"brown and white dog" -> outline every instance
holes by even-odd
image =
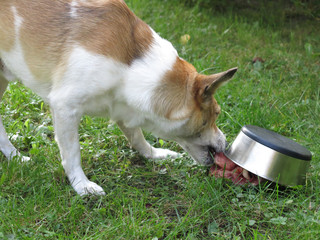
[[[22,83],[39,95],[50,105],[54,119],[55,137],[60,149],[62,164],[70,182],[77,193],[81,195],[90,193],[105,194],[101,187],[88,180],[81,167],[78,127],[81,116],[85,114],[107,116],[116,121],[134,148],[147,158],[178,157],[177,153],[169,150],[153,148],[144,138],[141,128],[151,132],[162,138],[175,140],[199,163],[205,165],[213,164],[210,152],[222,152],[225,147],[225,138],[222,132],[216,127],[215,122],[220,112],[220,108],[213,96],[217,88],[232,77],[238,69],[234,68],[224,72],[208,76],[198,74],[194,67],[179,57],[173,46],[167,41],[163,39],[145,23],[133,14],[123,0],[0,0],[0,96],[2,96],[9,81],[20,79]],[[10,142],[0,120],[0,149],[8,159],[20,155]],[[21,156],[23,161],[29,158]]]

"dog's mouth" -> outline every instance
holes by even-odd
[[[209,155],[211,155],[214,159],[215,154],[216,156],[216,152],[215,148],[211,147],[208,147],[208,149]]]
[[[213,163],[214,165],[214,159],[217,153],[215,149],[216,148],[210,147],[208,147],[207,152],[208,152],[206,161],[206,165],[211,166]]]

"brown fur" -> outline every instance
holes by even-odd
[[[212,128],[216,129],[215,121],[220,113],[220,108],[213,95],[215,91],[220,85],[220,78],[225,75],[217,74],[211,75],[209,76],[198,74],[193,66],[189,63],[179,58],[178,57],[172,70],[167,73],[159,87],[155,90],[154,107],[156,113],[171,120],[181,120],[189,118],[188,125],[188,131],[194,134],[200,132],[205,128]],[[177,113],[182,113],[178,116],[174,115]]]
[[[179,58],[177,58],[172,70],[167,73],[164,78],[161,84],[154,92],[155,95],[153,104],[154,104],[153,108],[155,109],[156,113],[169,119],[174,120],[181,120],[189,117],[194,107],[192,99],[193,98],[191,90],[193,85],[194,79],[197,73],[195,68],[187,62]],[[178,116],[173,115],[181,110],[181,114],[182,115]]]
[[[205,83],[216,80],[215,75],[208,76],[197,74],[194,82],[192,91],[194,96],[193,100],[196,106],[192,115],[188,123],[189,130],[195,133],[201,132],[203,129],[210,128],[217,129],[216,124],[216,120],[220,112],[220,107],[217,102],[212,93],[208,93],[207,84]]]
[[[110,0],[108,1],[101,1],[101,5],[91,4],[82,4],[78,9],[79,20],[74,26],[75,40],[90,50],[96,52],[109,56],[123,63],[130,64],[133,60],[133,59],[141,57],[148,49],[151,44],[153,39],[151,31],[149,27],[132,13],[123,1],[115,0]]]
[[[152,33],[149,27],[132,13],[122,0],[93,0],[83,3],[79,3],[77,7],[76,18],[70,17],[71,5],[71,0],[33,0],[25,1],[3,0],[0,3],[0,50],[9,51],[13,46],[15,39],[14,21],[11,6],[16,7],[18,15],[24,19],[20,31],[20,40],[26,61],[31,72],[38,79],[48,80],[57,69],[61,69],[61,62],[68,54],[70,50],[70,44],[77,43],[90,51],[108,56],[125,64],[129,64],[136,58],[142,56],[145,51],[147,51],[153,40]]]
[[[70,20],[67,15],[68,8],[67,1],[30,0],[28,1],[18,1],[13,5],[16,7],[18,15],[24,19],[20,31],[20,40],[24,54],[25,60],[30,70],[35,77],[40,80],[49,80],[62,57],[65,50],[66,44],[71,27],[70,26]],[[37,13],[30,14],[35,11],[37,11]]]
[[[10,8],[10,7],[12,0],[1,0],[0,5],[0,50],[8,51],[14,46],[15,38],[14,21],[12,12]]]
[[[207,76],[201,74],[197,74],[193,86],[193,93],[195,105],[196,107],[192,115],[189,123],[190,129],[197,129],[200,131],[205,128],[212,128],[217,130],[216,121],[221,111],[220,107],[214,97],[214,94],[219,87],[231,78],[237,70],[237,67],[223,72]]]

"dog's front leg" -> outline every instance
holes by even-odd
[[[15,147],[13,146],[8,137],[2,122],[1,115],[0,117],[0,149],[1,151],[7,158],[9,160],[13,159],[16,156],[18,156],[23,162],[31,160],[30,159],[30,158],[25,156],[21,156],[21,155]],[[1,58],[0,61],[0,101],[7,87],[8,83],[7,79],[4,77],[1,71]]]
[[[176,158],[180,155],[179,154],[173,151],[167,149],[155,148],[153,147],[146,141],[140,128],[130,128],[126,127],[124,123],[120,121],[117,123],[120,128],[127,138],[133,148],[139,152],[142,155],[147,158],[156,159],[163,159],[168,157],[172,158]]]
[[[105,195],[105,193],[101,187],[95,183],[88,180],[82,169],[81,164],[80,145],[79,143],[78,128],[81,116],[74,109],[63,107],[54,106],[54,107],[51,106],[53,114],[54,123],[55,131],[55,138],[58,144],[60,151],[62,160],[62,164],[69,180],[71,184],[74,189],[79,195],[94,194],[101,195]]]

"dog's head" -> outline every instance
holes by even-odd
[[[179,122],[178,126],[170,130],[167,134],[168,137],[176,141],[201,165],[209,165],[213,163],[212,155],[225,150],[226,142],[224,135],[216,125],[216,121],[221,111],[220,107],[214,97],[216,90],[223,84],[232,78],[238,68],[233,68],[223,72],[207,76],[198,73],[192,65],[181,59],[177,59],[173,69],[165,75],[162,86],[157,89],[156,106],[158,113],[164,115],[168,120]]]

